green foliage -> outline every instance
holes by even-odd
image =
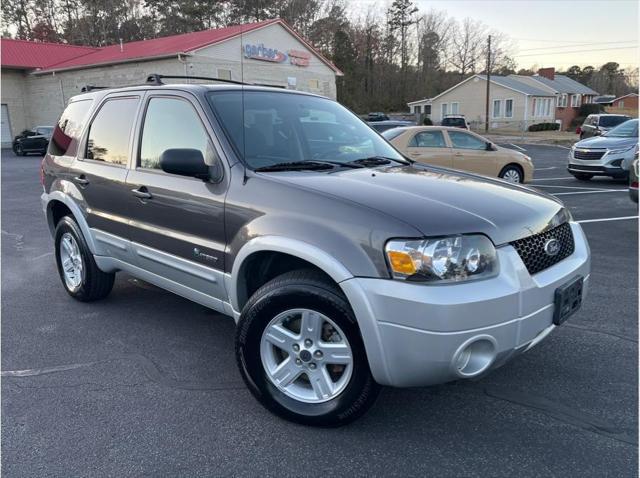
[[[592,103],[590,104],[583,104],[580,106],[578,116],[583,117],[583,118],[591,114],[595,114],[604,113],[605,109],[601,104]]]
[[[433,124],[433,122],[429,117],[425,116],[422,123],[426,126],[432,126]]]
[[[546,123],[542,123],[534,124],[529,126],[528,131],[532,132],[541,131],[554,131],[559,130],[560,125],[559,124],[554,122],[555,123],[544,122]]]

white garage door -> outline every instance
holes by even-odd
[[[2,146],[10,146],[12,142],[13,137],[12,135],[7,105],[2,103],[1,108],[1,123],[0,127],[1,137]]]

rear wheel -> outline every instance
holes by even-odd
[[[55,256],[59,274],[66,291],[74,298],[81,301],[92,301],[104,298],[109,294],[113,286],[115,277],[115,273],[105,273],[98,268],[79,227],[73,218],[65,215],[57,224],[55,234]]]
[[[500,178],[508,182],[515,183],[522,183],[524,180],[524,175],[522,170],[519,166],[511,164],[504,167],[501,171],[499,175]]]
[[[587,181],[591,180],[594,176],[593,174],[583,173],[572,173],[573,176],[578,180],[583,181]]]
[[[303,424],[319,426],[339,426],[351,422],[366,412],[374,402],[380,388],[372,377],[356,320],[346,299],[338,288],[314,270],[298,270],[281,275],[260,288],[251,298],[243,310],[236,333],[236,357],[245,382],[254,396],[269,410],[286,419]]]

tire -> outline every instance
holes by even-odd
[[[16,155],[19,156],[25,156],[25,153],[22,146],[21,145],[17,145],[15,151]]]
[[[64,216],[57,224],[55,232],[55,257],[58,270],[63,286],[70,296],[80,301],[87,302],[105,298],[113,288],[115,273],[104,273],[97,267],[94,258],[76,221],[71,216]],[[76,256],[79,267],[72,268],[78,273],[73,275],[73,281],[66,275],[63,266],[63,261]],[[66,246],[71,246],[71,254]]]
[[[594,176],[593,174],[583,173],[572,173],[572,174],[577,180],[582,181],[587,181],[591,180]]]
[[[357,322],[346,299],[338,287],[331,283],[321,274],[312,270],[297,270],[280,275],[261,287],[249,300],[242,312],[236,332],[236,358],[240,371],[247,386],[256,399],[266,408],[280,417],[299,424],[327,427],[335,427],[347,424],[363,415],[373,404],[380,390],[371,373]],[[290,354],[274,367],[281,367],[288,360],[297,378],[291,380],[290,391],[277,385],[270,370],[269,358],[272,350],[280,351],[281,345],[276,347],[267,338],[266,330],[272,331],[271,325],[281,317],[294,320],[300,313],[298,333],[288,332],[294,336]],[[349,347],[351,363],[347,365],[332,365],[329,355],[316,360],[318,349],[328,344]],[[319,329],[321,338],[312,344],[316,351],[304,340],[305,336],[302,332],[303,315],[309,313],[311,317],[321,317]],[[327,379],[336,392],[322,396],[318,376],[327,377],[337,371],[342,374],[333,382],[333,376]],[[332,331],[331,337],[323,337],[327,330]],[[329,344],[337,338],[340,344]],[[306,398],[300,398],[304,393]]]
[[[583,134],[585,133],[581,133],[580,136],[580,140],[583,140],[585,135]]]
[[[499,178],[509,182],[516,183],[520,183],[520,184],[524,182],[524,174],[522,169],[517,165],[509,164],[502,169],[499,174]]]

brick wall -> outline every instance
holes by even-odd
[[[18,70],[14,70],[2,69],[2,78],[1,103],[7,105],[11,133],[11,137],[13,137],[25,129],[35,126],[28,114],[25,102],[26,97],[25,78],[24,73]],[[8,146],[4,143],[3,146]]]

